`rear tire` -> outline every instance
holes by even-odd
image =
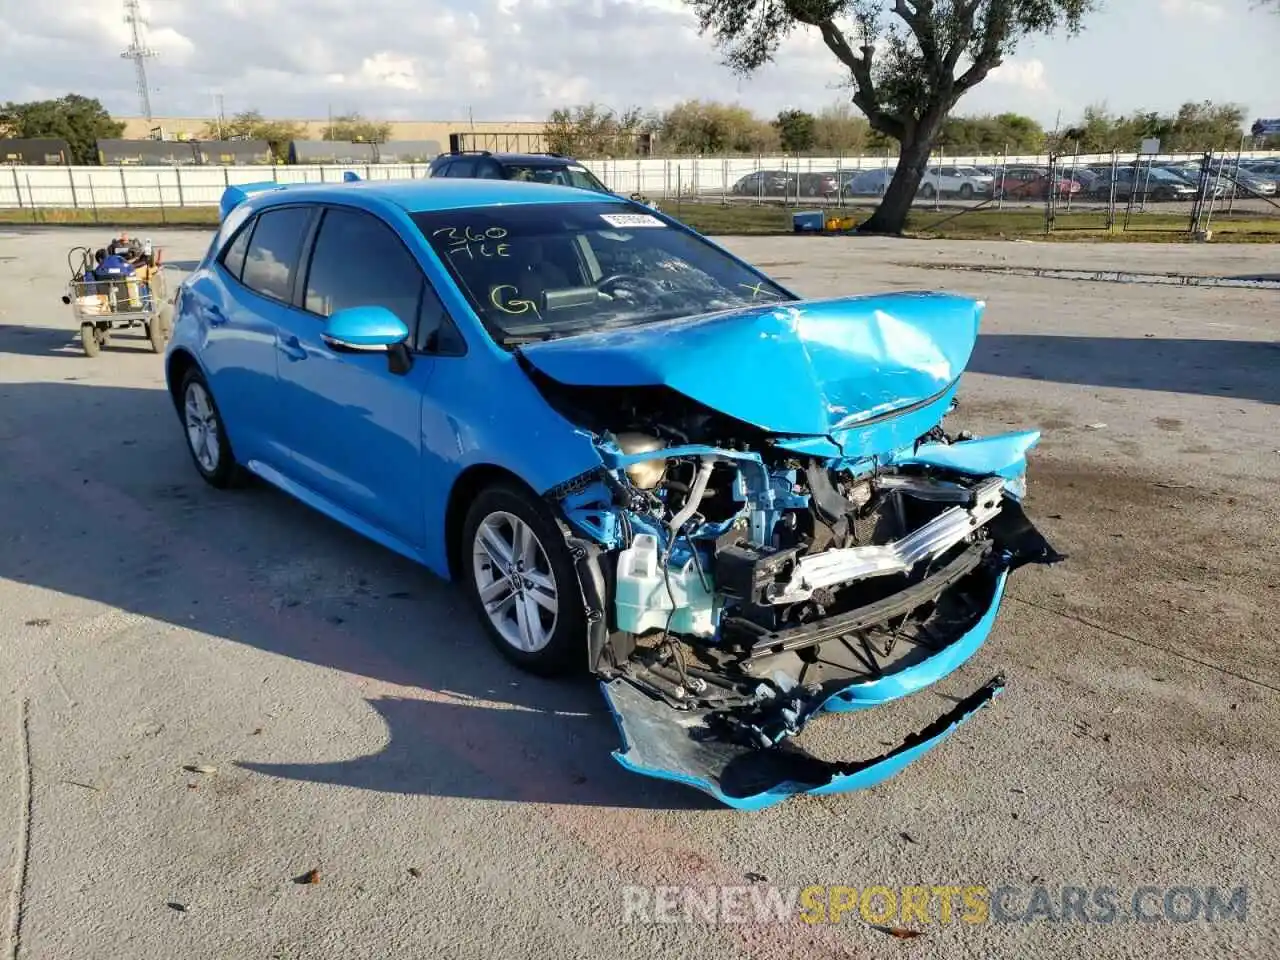
[[[224,489],[238,485],[244,476],[231,449],[221,417],[205,378],[198,367],[192,366],[183,377],[180,391],[179,416],[183,424],[188,449],[197,470],[205,481],[215,488]]]
[[[163,338],[166,343],[171,339],[173,328],[173,307],[167,304],[162,306],[157,315],[157,319],[160,323]]]
[[[86,356],[92,358],[99,356],[100,352],[100,345],[96,328],[94,324],[90,323],[83,323],[80,329],[80,338],[83,351]]]
[[[522,488],[507,482],[484,488],[471,503],[464,520],[458,561],[467,591],[490,638],[503,656],[524,670],[544,677],[568,674],[586,663],[586,618],[573,558],[562,530],[546,506]]]
[[[144,324],[145,331],[153,352],[158,354],[164,351],[166,340],[163,328],[160,319],[157,317],[151,321]]]

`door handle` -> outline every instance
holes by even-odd
[[[209,324],[213,326],[220,326],[227,323],[227,317],[217,305],[211,304],[207,306],[207,315]]]
[[[307,352],[297,336],[293,335],[280,340],[279,349],[290,361],[299,361],[307,359]]]

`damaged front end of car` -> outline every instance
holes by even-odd
[[[979,438],[942,429],[977,334],[982,303],[931,293],[788,303],[533,345],[520,354],[526,371],[554,407],[593,437],[601,467],[546,492],[567,527],[588,613],[588,656],[625,741],[615,757],[629,770],[693,785],[735,808],[758,809],[798,793],[836,793],[877,784],[910,763],[999,693],[1004,680],[994,677],[929,726],[882,756],[846,763],[818,760],[790,740],[818,715],[866,709],[911,694],[950,674],[974,654],[990,631],[1010,573],[1021,565],[1061,559],[1022,511],[1027,453],[1040,438],[1034,431]]]

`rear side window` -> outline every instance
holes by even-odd
[[[240,280],[245,262],[246,254],[256,221],[251,220],[243,226],[227,247],[221,259],[222,265],[235,279]]]
[[[370,213],[340,208],[331,208],[326,211],[318,233],[307,277],[304,307],[310,312],[327,317],[338,310],[358,306],[383,306],[390,310],[413,331],[417,322],[421,295],[425,277],[417,263],[391,227]]]
[[[470,178],[474,176],[476,161],[471,158],[460,158],[453,161],[450,165],[447,176],[455,178]]]
[[[292,301],[292,292],[302,245],[313,214],[312,208],[300,206],[269,210],[261,214],[249,243],[242,276],[244,285],[261,295],[287,303]]]

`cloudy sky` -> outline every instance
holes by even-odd
[[[153,108],[157,116],[210,115],[215,91],[222,93],[227,114],[254,107],[270,115],[316,118],[354,110],[379,119],[420,119],[541,119],[555,106],[593,101],[620,108],[636,105],[661,109],[688,97],[740,102],[765,115],[790,106],[815,110],[841,99],[842,74],[815,34],[801,32],[788,41],[775,64],[744,81],[726,69],[678,0],[147,0],[148,42],[160,55],[148,64]],[[1079,39],[1045,38],[1025,43],[1009,63],[961,102],[960,113],[1012,110],[1033,116],[1048,126],[1073,120],[1087,103],[1105,103],[1112,111],[1169,110],[1192,98],[1240,102],[1250,117],[1280,117],[1280,17],[1252,9],[1253,0],[1103,0],[1104,8]],[[37,99],[75,92],[96,95],[117,115],[139,113],[132,66],[118,55],[130,41],[121,0],[62,0],[41,7],[18,0],[0,0],[0,101]]]

